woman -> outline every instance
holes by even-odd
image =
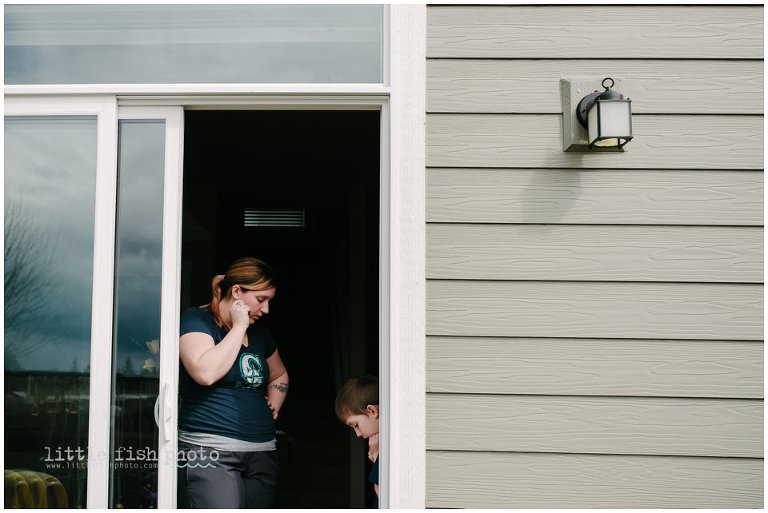
[[[180,346],[180,380],[179,446],[185,460],[178,463],[185,478],[190,508],[269,508],[272,504],[277,474],[275,422],[288,390],[288,374],[282,362],[271,334],[258,320],[269,311],[269,302],[275,297],[276,283],[273,270],[265,263],[255,258],[242,258],[231,264],[225,274],[214,277],[212,283],[213,296],[209,304],[188,309],[181,315]]]

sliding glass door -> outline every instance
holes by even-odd
[[[97,116],[42,116],[30,118],[12,116],[5,119],[5,253],[4,257],[5,417],[5,482],[25,483],[47,490],[35,504],[32,493],[16,493],[14,504],[19,507],[83,507],[86,503],[87,470],[84,448],[88,448],[89,392],[92,342],[91,315],[93,281],[94,215],[96,172]]]
[[[182,108],[134,108],[126,107],[119,110],[116,244],[115,267],[115,309],[113,337],[110,442],[110,485],[108,506],[114,508],[145,508],[170,507],[174,506],[176,469],[175,450],[177,359],[179,229]]]
[[[4,263],[5,449],[6,507],[171,507],[175,496],[175,406],[179,220],[181,124],[182,109],[126,109],[119,112],[115,96],[67,98],[42,97],[5,100],[5,246]]]

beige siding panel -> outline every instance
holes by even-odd
[[[763,508],[763,459],[751,459],[698,457],[598,455],[444,452],[427,451],[426,506],[432,508],[747,508]]]
[[[763,340],[763,285],[648,283],[535,282],[485,282],[429,280],[427,284],[427,335],[548,337],[735,340]]]
[[[577,60],[428,60],[427,65],[427,111],[432,112],[502,113],[562,113],[562,107],[559,78],[596,76],[595,89],[600,89],[600,79],[605,76],[624,80],[620,93],[632,100],[633,113],[639,114],[762,114],[764,90],[763,80],[764,66],[762,61],[741,61]]]
[[[680,6],[553,5],[549,6],[441,6],[428,8],[427,57],[532,58],[649,58],[760,59],[763,55],[763,6],[698,6],[694,8]]]
[[[427,195],[426,216],[429,222],[585,224],[763,225],[763,173],[758,171],[737,172],[731,171],[625,171],[613,170],[583,171],[572,169],[550,170],[466,169],[428,169],[426,180]]]
[[[763,283],[763,229],[759,227],[679,227],[526,225],[480,225],[432,224],[427,226],[427,278],[495,280],[650,281]]]
[[[702,116],[671,115],[633,116],[633,132],[635,137],[627,146],[627,152],[595,153],[582,152],[572,153],[562,151],[562,115],[443,114],[429,114],[427,118],[427,165],[431,167],[603,168],[712,169],[726,169],[763,170],[763,118],[759,116]]]
[[[747,398],[763,398],[763,342],[729,341],[542,339],[443,337],[427,337],[427,391],[435,393],[453,393],[539,395],[570,395]]]
[[[567,397],[476,395],[427,395],[427,448],[434,450],[535,452],[741,457],[763,457],[763,405],[761,400],[718,399]]]

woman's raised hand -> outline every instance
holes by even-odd
[[[238,327],[247,329],[250,323],[250,319],[249,315],[250,311],[249,307],[241,300],[236,300],[232,302],[229,310],[233,328]]]

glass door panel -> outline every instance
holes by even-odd
[[[36,116],[32,117],[5,117],[5,230],[4,263],[5,451],[6,507],[57,507],[80,508],[86,506],[87,465],[89,441],[89,402],[95,209],[97,156],[97,116]]]
[[[119,123],[115,96],[5,98],[5,151],[5,507],[175,507],[176,490],[176,389],[178,366],[178,310],[181,149],[183,113],[181,108],[122,108],[119,112],[131,114]]]
[[[161,288],[162,284],[163,194],[165,151],[165,120],[120,120],[118,140],[118,196],[116,232],[115,295],[112,395],[110,508],[157,508],[158,427],[156,423],[154,409],[159,390]]]
[[[115,241],[115,283],[114,338],[112,352],[112,381],[110,426],[105,426],[110,432],[109,506],[113,508],[175,508],[176,486],[176,396],[178,365],[179,281],[181,150],[183,112],[180,107],[121,107],[118,114],[118,199]]]

